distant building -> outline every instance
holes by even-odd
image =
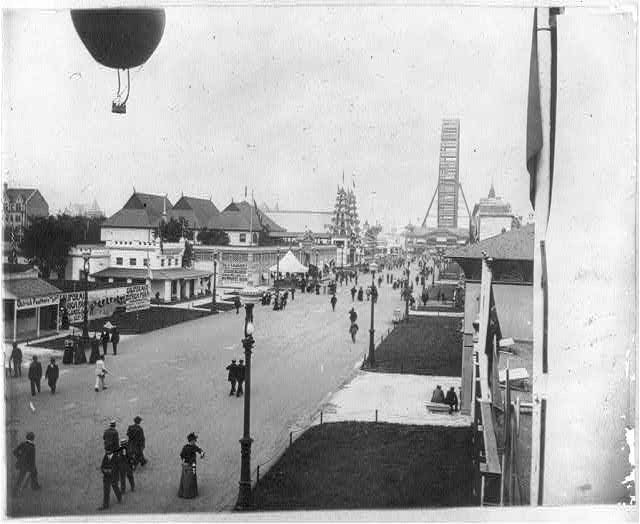
[[[210,220],[207,228],[212,229],[223,230],[229,237],[229,246],[259,246],[260,232],[263,231],[270,237],[275,238],[281,238],[286,230],[278,224],[267,215],[259,210],[253,205],[246,201],[231,202],[225,209]]]
[[[175,243],[162,242],[159,236],[159,228],[162,221],[168,221],[173,209],[171,202],[164,196],[134,192],[122,208],[103,223],[101,230],[101,238],[109,252],[109,267],[89,274],[99,282],[130,284],[147,284],[153,297],[165,302],[183,299],[205,294],[210,283],[211,273],[182,267],[182,259],[185,248],[184,240]]]
[[[498,235],[511,229],[514,218],[514,214],[509,203],[496,196],[495,190],[492,184],[487,198],[482,198],[474,207],[471,219],[471,237],[473,241],[481,241],[487,238]]]
[[[92,204],[88,205],[75,203],[70,203],[65,209],[62,213],[72,216],[81,216],[89,218],[99,218],[104,217],[104,212],[100,208],[98,204],[96,199],[94,199]]]
[[[49,207],[47,202],[37,189],[11,188],[5,182],[3,194],[4,226],[7,229],[12,230],[18,243],[23,237],[24,231],[35,217],[45,217],[49,216]]]
[[[442,253],[447,249],[468,244],[469,236],[468,230],[459,228],[445,228],[417,227],[410,223],[405,228],[404,234],[405,240],[405,250],[411,254],[419,254],[426,253],[433,254]]]
[[[265,214],[287,231],[284,235],[293,242],[302,241],[310,235],[312,236],[314,243],[321,244],[329,243],[331,239],[331,230],[333,213],[329,211],[277,210],[271,211],[265,210]]]
[[[182,195],[169,212],[169,216],[178,220],[184,219],[189,229],[195,232],[209,226],[212,220],[219,215],[220,212],[210,199],[205,199],[186,196]]]

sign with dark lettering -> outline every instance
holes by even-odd
[[[39,307],[52,305],[57,304],[59,298],[59,294],[46,296],[19,298],[16,300],[17,304],[17,309],[21,309]]]

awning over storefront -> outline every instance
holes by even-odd
[[[60,292],[58,288],[39,278],[19,278],[21,279],[4,280],[3,285],[4,290],[3,298],[17,301],[16,305],[18,309],[42,305],[50,305],[57,302]]]
[[[168,268],[166,269],[152,269],[151,274],[152,280],[168,280],[191,279],[207,277],[211,276],[211,272],[204,271],[186,268]],[[97,272],[90,275],[96,278],[107,278],[130,279],[144,280],[148,279],[149,273],[146,268],[130,268],[110,267]]]

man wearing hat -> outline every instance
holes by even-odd
[[[52,394],[55,394],[57,381],[59,376],[59,369],[56,363],[55,358],[52,357],[48,366],[45,372],[45,379],[47,379]]]
[[[103,438],[104,444],[104,448],[106,452],[111,453],[115,451],[119,448],[120,441],[118,432],[116,429],[116,420],[111,420],[108,428],[104,431]]]
[[[140,425],[142,419],[139,415],[134,418],[134,424],[129,426],[127,430],[127,435],[133,460],[139,459],[141,466],[145,465],[147,461],[143,453],[145,446],[145,437],[143,429]]]
[[[14,489],[14,493],[18,493],[21,488],[27,473],[30,475],[30,481],[32,490],[39,490],[41,487],[38,482],[35,455],[35,445],[33,441],[35,437],[33,432],[28,432],[26,435],[26,440],[19,445],[14,451],[14,455],[17,459],[16,468],[18,471],[18,477]]]
[[[36,355],[34,355],[28,371],[28,377],[30,381],[31,388],[31,392],[32,396],[35,396],[36,388],[39,394],[40,390],[41,390],[40,383],[42,376],[42,368],[41,364],[38,360]]]
[[[238,385],[237,390],[236,397],[243,395],[243,385],[245,378],[245,367],[243,359],[240,359],[237,368],[236,373]]]
[[[238,367],[234,358],[229,365],[225,368],[228,372],[228,380],[231,384],[231,389],[229,395],[232,396],[236,393],[237,370]]]
[[[118,458],[116,452],[107,450],[104,455],[101,465],[101,471],[103,475],[103,505],[97,509],[100,510],[105,510],[109,508],[111,490],[113,490],[119,504],[122,500],[122,496],[118,484],[119,473],[118,475]]]
[[[120,446],[115,454],[120,481],[120,490],[123,495],[126,491],[126,479],[129,480],[130,487],[132,492],[135,491],[135,485],[131,463],[131,458],[127,451],[127,446],[128,440],[123,438],[120,442]]]

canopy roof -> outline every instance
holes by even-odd
[[[273,272],[279,270],[280,273],[304,273],[308,272],[308,267],[302,265],[292,252],[290,249],[282,258],[279,263],[270,267],[270,271]]]

